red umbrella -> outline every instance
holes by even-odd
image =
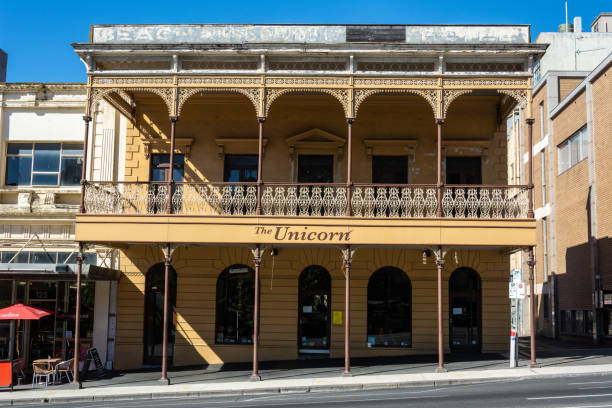
[[[7,307],[0,310],[0,320],[38,320],[43,317],[53,314],[53,312],[43,309],[25,305],[21,303],[17,303]]]
[[[53,312],[43,309],[25,305],[21,303],[17,303],[0,310],[0,320],[38,320],[43,317],[53,314]],[[13,338],[14,330],[10,329],[9,352],[8,372],[5,379],[2,375],[2,385],[10,385],[12,391],[13,386],[12,375],[13,346],[14,340]]]

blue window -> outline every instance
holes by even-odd
[[[76,186],[80,183],[82,168],[83,145],[79,143],[8,143],[7,148],[7,158],[6,185],[15,186]]]

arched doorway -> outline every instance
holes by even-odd
[[[331,277],[328,271],[324,268],[317,265],[306,267],[299,276],[298,329],[298,347],[299,353],[308,354],[329,354],[331,321]]]
[[[411,283],[409,277],[400,269],[393,267],[383,267],[374,272],[368,281],[367,302],[367,347],[408,347],[412,346],[411,337]]]
[[[481,280],[477,272],[470,268],[462,267],[455,270],[451,275],[449,282],[449,332],[450,348],[452,352],[479,352],[481,348],[482,327],[481,314]]]
[[[144,352],[143,365],[161,365],[162,360],[163,342],[164,287],[164,277],[165,267],[163,263],[158,263],[150,268],[146,276],[145,289],[144,342]],[[176,306],[177,276],[176,271],[170,266],[169,273],[169,291],[168,314],[169,318],[168,327],[167,361],[170,366],[173,360],[173,353],[175,338],[174,313]]]

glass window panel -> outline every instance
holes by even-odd
[[[36,171],[45,171],[43,172],[59,171],[60,145],[59,143],[36,143],[34,150],[34,163],[33,170]]]
[[[9,143],[7,146],[7,154],[12,155],[31,155],[32,153],[32,144],[30,143]]]
[[[63,258],[62,263],[71,264],[76,264],[76,252],[71,253],[73,254],[66,253],[64,257]],[[68,256],[69,254],[67,261],[65,256]]]
[[[55,264],[56,262],[56,253],[54,252],[31,252],[30,255],[30,263],[33,264],[51,264],[49,263]]]
[[[30,282],[30,286],[29,295],[30,299],[56,299],[56,282],[46,282],[38,281],[36,282]],[[49,306],[45,307],[49,309]]]
[[[558,147],[558,169],[559,173],[561,173],[565,171],[569,167],[568,158],[569,149],[568,146],[568,142],[564,143]]]
[[[25,251],[21,252],[16,256],[17,252],[9,251],[11,252],[3,252],[2,255],[2,262],[5,263],[28,263],[29,253]]]
[[[82,156],[83,154],[83,144],[63,144],[62,147],[62,155],[71,155]]]
[[[11,156],[7,158],[7,164],[6,185],[16,186],[23,185],[30,185],[31,179],[32,156]]]
[[[586,127],[583,127],[581,131],[581,146],[582,144],[581,153],[581,159],[587,158],[589,154],[589,139]]]
[[[84,262],[85,264],[96,265],[97,263],[97,254],[95,253],[85,253],[84,256]]]
[[[41,186],[58,186],[58,173],[34,173],[32,179],[32,185]]]
[[[57,261],[58,264],[62,264],[65,263],[66,259],[72,254],[69,252],[58,252],[58,256]]]
[[[62,157],[62,167],[60,180],[60,184],[66,186],[75,186],[80,184],[82,173],[82,157]]]
[[[569,142],[570,148],[570,167],[578,163],[580,154],[579,150],[580,148],[580,144],[577,138],[571,138]]]
[[[257,181],[258,155],[225,155],[224,170],[224,181],[229,182],[253,182]]]

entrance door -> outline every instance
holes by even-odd
[[[333,155],[298,155],[298,183],[333,183]]]
[[[446,157],[446,184],[461,184],[459,185],[473,184],[478,185],[482,184],[482,161],[481,157]]]
[[[299,279],[298,342],[298,348],[300,353],[316,354],[329,354],[330,340],[330,326],[331,320],[330,316],[331,306],[331,278],[327,270],[316,264],[305,269],[301,274]]]
[[[470,268],[463,267],[454,271],[450,277],[449,286],[449,310],[450,314],[449,318],[450,328],[450,347],[452,352],[479,352],[481,348],[481,283],[480,278],[477,272]]]
[[[144,345],[144,356],[143,363],[146,365],[161,365],[163,346],[163,325],[164,303],[164,264],[160,263],[153,266],[147,273],[145,287]],[[174,312],[176,305],[176,285],[177,279],[175,270],[170,266],[169,275],[169,291],[168,314],[169,318],[168,327],[168,339],[167,350],[168,364],[172,364],[175,335],[174,318]]]

